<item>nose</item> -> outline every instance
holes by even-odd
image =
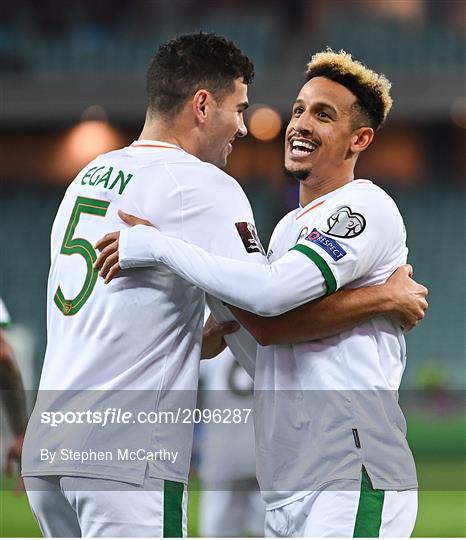
[[[243,115],[241,115],[239,119],[238,126],[238,128],[236,136],[239,137],[245,137],[247,134],[247,129],[245,124]]]
[[[303,136],[310,135],[313,131],[312,123],[309,118],[307,118],[303,113],[302,115],[298,117],[292,126],[295,132],[302,134]]]

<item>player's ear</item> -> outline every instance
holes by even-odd
[[[354,131],[352,136],[350,150],[353,153],[358,153],[366,149],[371,143],[374,137],[374,130],[369,127],[361,127]]]
[[[195,116],[199,122],[204,123],[206,120],[211,97],[210,93],[204,89],[200,89],[194,95],[192,104],[193,110]]]

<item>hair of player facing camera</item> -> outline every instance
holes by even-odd
[[[357,100],[353,116],[354,128],[368,126],[375,130],[379,129],[384,123],[393,103],[390,93],[391,83],[383,74],[379,74],[368,68],[360,62],[352,58],[350,54],[342,50],[335,52],[330,48],[325,49],[327,50],[314,54],[307,66],[305,74],[307,81],[320,76],[325,77],[346,87],[356,96]]]

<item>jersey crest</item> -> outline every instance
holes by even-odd
[[[353,238],[361,234],[364,230],[366,226],[366,221],[363,215],[352,211],[350,207],[344,206],[335,211],[327,220],[328,230],[324,231],[327,234],[341,238]]]

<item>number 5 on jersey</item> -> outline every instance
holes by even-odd
[[[62,244],[60,254],[67,255],[80,255],[85,259],[87,270],[84,283],[78,294],[72,299],[65,298],[60,286],[59,285],[54,296],[54,301],[59,310],[66,316],[76,315],[83,306],[91,294],[95,286],[98,276],[98,269],[93,269],[93,263],[97,260],[97,255],[91,243],[87,240],[83,238],[73,238],[75,230],[81,215],[84,213],[102,217],[106,215],[110,202],[83,197],[77,197],[70,219],[68,223]]]

